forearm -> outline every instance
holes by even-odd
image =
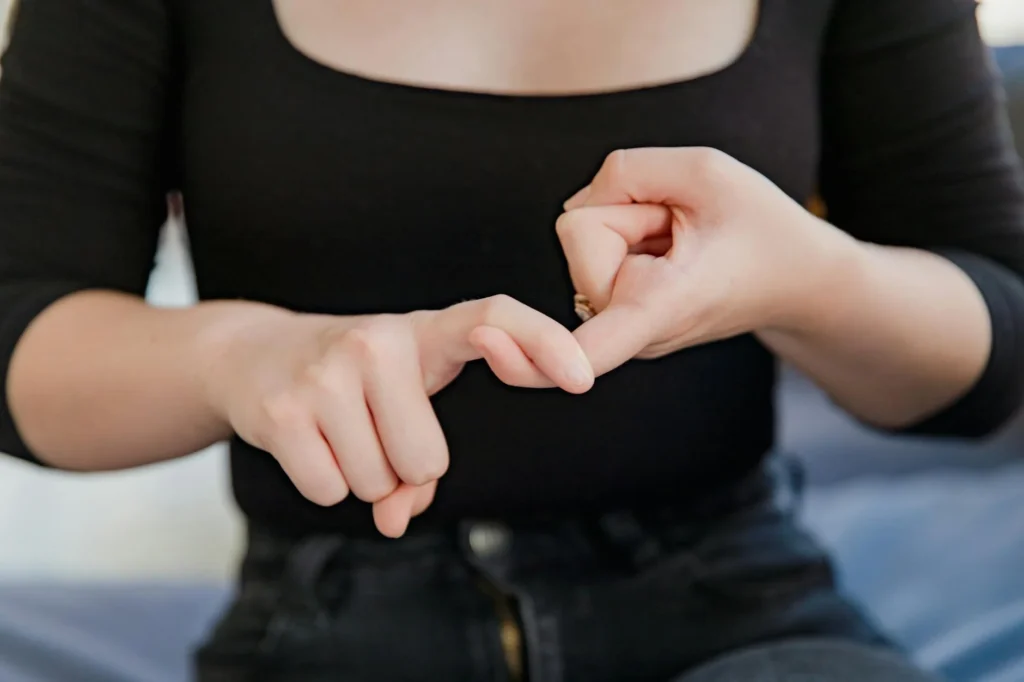
[[[783,359],[805,372],[840,406],[863,421],[882,428],[907,427],[952,404],[975,384],[986,366],[992,343],[991,323],[985,301],[971,280],[958,267],[941,257],[926,251],[871,245],[849,239],[823,281],[809,285],[806,300],[793,307],[800,312],[778,326],[759,332],[761,340]]]
[[[205,303],[186,309],[157,309],[136,297],[107,291],[89,291],[68,296],[49,307],[30,326],[18,344],[11,363],[7,387],[10,410],[26,443],[46,464],[73,470],[107,470],[136,466],[187,455],[230,436],[230,428],[209,402],[203,378],[230,334],[257,319],[290,313],[269,306],[240,302]]]

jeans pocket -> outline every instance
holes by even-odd
[[[238,670],[263,666],[265,672],[281,660],[293,657],[290,651],[298,645],[303,647],[319,639],[326,639],[330,627],[330,611],[343,597],[349,581],[336,577],[329,582],[322,580],[337,553],[338,542],[322,538],[314,538],[299,545],[289,554],[282,570],[263,570],[252,557],[247,557],[240,592],[215,627],[208,640],[197,652],[196,659],[200,670],[225,669]]]
[[[335,554],[327,562],[309,560],[321,557],[319,552],[306,552],[303,547],[289,555],[285,571],[244,580],[241,592],[195,657],[199,682],[297,682],[442,679],[455,682],[488,678],[494,651],[499,651],[493,603],[468,580],[469,571],[434,554],[411,557],[402,555],[380,561],[361,561]]]
[[[273,653],[269,635],[278,616],[279,602],[276,592],[270,584],[250,583],[245,585],[215,625],[207,638],[195,652],[195,661],[200,680],[213,679],[214,670],[219,676],[229,671],[239,673],[244,669],[250,668],[269,657]]]

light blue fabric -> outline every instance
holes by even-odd
[[[845,588],[875,614],[881,624],[912,652],[921,665],[941,672],[956,682],[1024,682],[1024,462],[982,472],[949,471],[889,480],[863,480],[809,491],[804,503],[803,519],[834,552]]]
[[[189,678],[190,652],[222,608],[230,594],[227,587],[151,585],[0,585],[0,682],[186,682]]]

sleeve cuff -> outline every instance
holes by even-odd
[[[67,282],[48,282],[44,284],[19,285],[10,287],[0,287],[0,310],[5,311],[0,320],[0,388],[3,392],[0,396],[0,452],[45,466],[30,450],[19,433],[12,417],[7,398],[7,381],[10,364],[16,345],[32,321],[46,308],[57,300],[82,289],[81,285]]]
[[[1024,402],[1024,281],[1009,269],[987,258],[973,253],[949,250],[936,252],[960,267],[974,282],[980,291],[989,310],[992,326],[992,345],[987,365],[979,379],[970,390],[953,404],[921,422],[899,431],[910,434],[970,438],[980,438],[990,435],[1008,422],[1016,413]]]

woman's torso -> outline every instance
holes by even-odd
[[[339,314],[402,312],[505,292],[568,325],[575,323],[570,282],[553,228],[562,201],[588,181],[607,153],[623,146],[714,146],[761,171],[800,202],[814,193],[818,153],[818,61],[831,3],[790,0],[731,1],[714,10],[699,2],[656,2],[638,19],[625,3],[609,3],[604,18],[580,17],[588,2],[519,25],[505,2],[492,15],[470,3],[437,0],[402,23],[367,2],[307,4],[298,16],[298,2],[263,0],[180,0],[177,22],[181,88],[175,111],[174,161],[179,169],[201,297],[259,299],[298,310]],[[586,396],[506,388],[483,366],[472,365],[433,401],[450,445],[452,464],[425,519],[506,516],[567,509],[616,507],[683,496],[735,478],[758,463],[772,444],[774,360],[750,335],[647,362],[633,362],[605,377]],[[304,502],[270,457],[236,441],[233,445],[234,487],[244,512],[262,522],[287,527],[369,528],[369,509],[354,499],[326,511]],[[524,6],[533,12],[549,12],[540,1]],[[562,69],[566,55],[583,55]]]

